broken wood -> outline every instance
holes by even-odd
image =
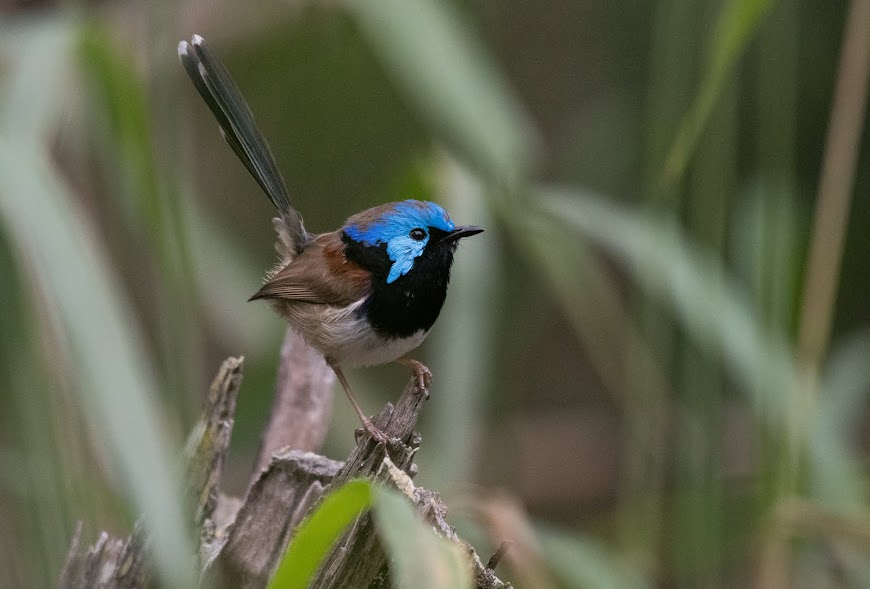
[[[260,472],[269,465],[273,454],[279,449],[286,448],[313,452],[319,450],[323,443],[328,429],[333,399],[334,372],[326,363],[322,355],[307,344],[293,329],[288,327],[280,352],[281,359],[275,385],[275,393],[268,423],[263,434],[257,462],[251,482],[257,479]]]
[[[241,378],[242,359],[226,359],[211,386],[203,414],[189,438],[186,453],[188,462],[186,487],[195,508],[193,523],[200,537],[199,560],[203,587],[264,588],[282,557],[297,527],[329,489],[361,476],[381,483],[392,484],[387,465],[413,476],[417,468],[412,460],[422,440],[415,428],[429,391],[417,389],[417,379],[411,378],[395,405],[388,404],[372,421],[393,440],[387,447],[362,434],[345,462],[338,462],[308,451],[320,448],[328,421],[331,391],[321,398],[314,398],[333,381],[324,371],[325,361],[290,331],[284,341],[274,410],[263,438],[262,454],[267,453],[268,461],[257,472],[243,500],[221,495],[219,485],[230,437]],[[103,531],[92,546],[83,545],[81,525],[76,530],[59,581],[59,587],[74,589],[97,587],[147,587],[150,567],[144,530],[139,522],[126,540],[112,539]],[[360,516],[323,560],[311,587],[315,589],[390,587],[387,561],[369,513]],[[410,496],[418,511],[441,536],[459,545],[472,566],[475,583],[479,589],[510,589],[479,558],[472,547],[460,539],[446,520],[447,507],[436,493],[417,487]],[[275,450],[276,440],[289,441],[291,446]]]

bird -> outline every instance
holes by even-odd
[[[433,202],[409,199],[382,204],[351,215],[338,230],[319,234],[306,232],[300,212],[292,206],[289,192],[267,142],[257,126],[251,110],[225,67],[199,34],[178,43],[179,60],[195,88],[217,120],[221,134],[279,213],[273,220],[277,236],[278,261],[266,274],[262,287],[248,300],[266,300],[311,347],[321,352],[335,374],[367,434],[381,444],[391,440],[366,417],[342,369],[398,362],[411,369],[421,390],[429,390],[432,372],[422,363],[407,356],[423,342],[438,317],[446,297],[454,256],[459,240],[485,231],[481,226],[455,224],[443,207]]]

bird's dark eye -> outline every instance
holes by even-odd
[[[426,235],[425,231],[420,228],[415,228],[410,231],[409,236],[413,239],[417,241],[421,241],[421,240],[425,239]]]

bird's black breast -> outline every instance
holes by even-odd
[[[411,271],[387,284],[387,277],[393,262],[389,259],[385,244],[371,246],[355,241],[344,235],[346,246],[345,254],[347,258],[372,272],[372,292],[360,310],[378,334],[388,338],[402,338],[411,336],[421,330],[428,331],[436,321],[445,300],[453,257],[453,247],[440,247],[437,242],[430,242],[422,253],[415,261]]]

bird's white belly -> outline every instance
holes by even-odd
[[[327,359],[344,367],[367,366],[382,364],[396,360],[417,347],[423,342],[428,332],[421,330],[407,338],[384,338],[373,330],[367,320],[356,312],[365,301],[361,300],[346,307],[334,307],[326,305],[305,303],[290,303],[284,302],[279,311],[310,345],[324,354]]]

